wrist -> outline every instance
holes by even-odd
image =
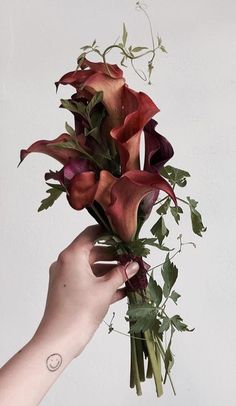
[[[61,320],[54,317],[53,321],[46,316],[44,316],[41,321],[34,335],[30,341],[31,343],[52,348],[53,346],[61,348],[67,358],[71,360],[79,355],[84,349],[94,334],[98,326],[96,326],[87,318],[81,318],[77,320],[72,323],[68,323],[68,319],[65,323],[61,318]]]

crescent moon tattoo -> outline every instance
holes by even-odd
[[[58,370],[62,363],[62,356],[60,354],[56,353],[52,354],[46,359],[46,365],[48,370],[53,372],[54,371]]]

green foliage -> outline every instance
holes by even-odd
[[[99,244],[104,244],[113,247],[114,253],[115,251],[118,255],[127,254],[132,254],[136,256],[145,257],[150,253],[150,249],[146,246],[149,245],[154,246],[159,249],[166,251],[170,251],[170,249],[166,247],[156,243],[157,238],[145,238],[137,239],[132,241],[126,242],[121,241],[119,237],[114,235],[109,234],[105,234],[96,240]]]
[[[170,211],[175,220],[177,224],[179,224],[180,216],[180,212],[182,215],[183,211],[182,208],[179,206],[170,206]]]
[[[188,196],[187,198],[190,209],[191,215],[192,228],[194,233],[200,236],[202,236],[202,232],[205,232],[207,229],[203,224],[201,215],[196,209],[198,202]]]
[[[160,169],[160,174],[164,177],[170,182],[173,187],[176,185],[182,187],[186,186],[187,182],[187,177],[190,177],[190,175],[187,171],[173,167],[173,166],[168,165]]]
[[[153,276],[150,276],[149,281],[149,285],[148,283],[149,290],[151,297],[151,298],[158,308],[162,300],[162,289],[153,278]]]
[[[184,322],[183,324],[183,319],[178,315],[174,315],[176,316],[171,317],[171,322],[172,324],[177,330],[183,332],[181,331],[192,331],[195,329],[192,329],[190,330],[186,324]]]
[[[41,204],[39,208],[38,207],[38,212],[45,210],[52,206],[54,203],[65,190],[62,186],[58,185],[50,184],[48,185],[53,186],[45,192],[49,193],[49,196],[41,201]]]
[[[177,301],[181,296],[181,295],[177,293],[177,292],[173,290],[171,293],[171,295],[169,297],[173,300],[176,305],[177,305]]]
[[[161,216],[157,222],[155,223],[151,229],[151,233],[156,236],[160,244],[161,245],[165,237],[167,237],[169,233],[169,231],[166,226],[165,223],[163,216],[162,214]]]
[[[169,252],[166,257],[165,261],[162,267],[161,272],[164,281],[163,292],[164,296],[167,298],[169,295],[173,286],[174,285],[178,275],[178,270],[176,266],[171,262],[169,256]]]
[[[159,331],[161,333],[168,330],[170,327],[170,323],[171,325],[169,317],[165,316],[167,317],[164,317],[160,326]]]
[[[159,215],[164,214],[162,215],[166,215],[169,208],[170,207],[171,199],[168,197],[166,200],[156,211]]]

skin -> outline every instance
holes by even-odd
[[[94,240],[104,232],[100,226],[90,226],[83,231],[70,245],[59,254],[58,258],[50,267],[48,292],[45,309],[42,319],[35,333],[29,342],[0,369],[0,406],[33,406],[38,405],[46,393],[70,362],[80,354],[91,339],[104,318],[111,304],[120,300],[126,296],[126,291],[122,286],[124,282],[138,271],[139,265],[135,262],[130,263],[124,271],[124,266],[108,263],[117,259],[104,247],[94,246]],[[103,261],[105,264],[98,264],[97,261]]]

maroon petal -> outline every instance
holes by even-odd
[[[70,140],[71,138],[69,134],[64,133],[60,135],[60,136],[53,140],[41,140],[37,141],[31,145],[28,149],[22,149],[20,152],[20,162],[18,167],[21,163],[29,153],[36,152],[43,153],[52,157],[63,164],[67,163],[69,159],[78,157],[80,155],[77,151],[70,149],[56,147],[55,144],[56,144]]]
[[[172,147],[168,140],[163,136],[156,132],[155,129],[157,122],[153,119],[151,119],[144,128],[145,140],[145,155],[144,170],[151,172],[158,172],[158,170],[162,168],[165,163],[173,156],[174,152]]]

